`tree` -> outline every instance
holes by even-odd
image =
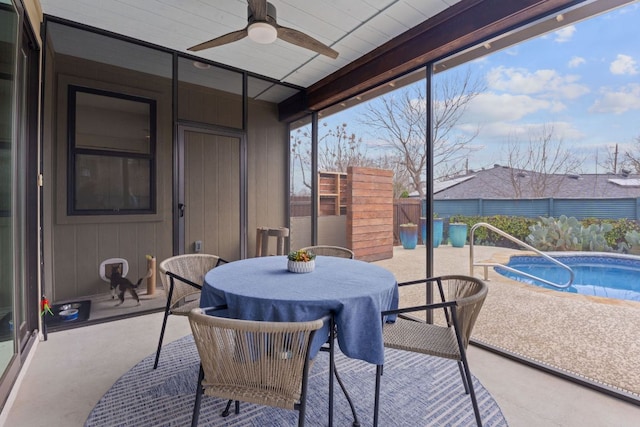
[[[383,96],[369,103],[359,121],[373,129],[386,146],[394,150],[401,160],[399,166],[409,177],[411,190],[418,192],[420,198],[424,197],[424,183],[426,176],[427,161],[426,146],[428,132],[426,120],[426,110],[427,100],[423,81]],[[470,143],[477,135],[477,131],[470,134],[456,131],[471,100],[484,90],[483,84],[472,76],[469,68],[465,73],[448,73],[435,83],[433,129],[433,157],[434,176],[448,176],[464,168],[464,160],[472,150]]]
[[[350,132],[346,123],[340,124],[331,129],[327,122],[323,122],[319,131],[318,152],[318,171],[347,172],[348,166],[376,167],[376,161],[368,157],[361,138]],[[311,190],[311,177],[307,175],[311,172],[311,134],[303,128],[299,128],[291,135],[291,152],[293,167],[300,173],[302,185]]]
[[[625,162],[625,166],[630,167],[635,173],[640,174],[640,135],[634,139],[635,140],[633,148],[625,152],[624,157]]]
[[[554,137],[554,127],[545,125],[537,131],[531,129],[526,142],[522,142],[516,137],[512,137],[507,143],[507,165],[511,171],[510,175],[511,187],[508,194],[501,195],[517,198],[528,197],[549,197],[557,193],[563,182],[565,174],[578,173],[584,161],[571,151],[564,148],[562,139]]]
[[[604,155],[602,158],[596,157],[596,164],[604,169],[605,173],[611,173],[615,174],[630,167],[631,161],[627,158],[628,154],[621,153],[619,150],[619,145],[615,144],[614,146],[604,147]],[[599,152],[595,155],[598,156]]]
[[[329,129],[319,137],[318,152],[318,167],[320,171],[347,172],[348,166],[357,166],[368,167],[374,165],[374,161],[367,156],[366,148],[363,146],[362,139],[355,134],[348,131],[346,122]],[[322,126],[327,127],[327,123],[323,121]]]

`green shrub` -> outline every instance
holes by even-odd
[[[580,221],[571,222],[576,228],[572,232],[575,238],[568,242],[558,242],[542,245],[551,249],[542,250],[575,250],[610,251],[615,250],[627,252],[632,245],[626,242],[625,237],[629,232],[634,231],[640,236],[640,226],[634,221],[623,219],[609,219],[587,218]],[[542,221],[531,218],[504,215],[486,216],[474,216],[454,215],[449,218],[449,222],[458,222],[467,224],[470,230],[474,225],[480,222],[488,223],[502,230],[521,241],[529,243],[527,237],[533,232],[529,229]],[[474,244],[513,248],[520,248],[520,246],[482,226],[474,231]],[[558,246],[571,247],[571,249],[557,249]],[[547,221],[559,221],[551,218]],[[640,241],[636,244],[640,246]],[[565,221],[569,221],[568,217]]]
[[[536,222],[534,219],[502,215],[488,216],[469,216],[455,215],[450,218],[450,222],[459,222],[467,224],[469,228],[480,222],[487,223],[504,231],[519,240],[523,241],[529,233],[528,227]],[[493,246],[513,248],[519,248],[519,245],[484,227],[480,227],[474,231],[474,244],[479,244],[487,246]]]

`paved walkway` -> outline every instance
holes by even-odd
[[[488,277],[489,293],[473,332],[473,338],[487,343],[613,387],[640,396],[640,303],[566,293],[537,287],[510,280],[496,273],[490,268]],[[426,251],[424,245],[412,250],[407,250],[395,246],[393,259],[375,262],[395,273],[398,282],[426,277]],[[449,246],[441,246],[434,251],[434,275],[453,274],[469,274],[469,247],[457,248]],[[511,254],[519,252],[511,249],[475,246],[475,261],[491,260],[498,262],[506,262]],[[402,292],[401,305],[406,306],[421,296]],[[476,268],[475,276],[482,278],[482,268]]]

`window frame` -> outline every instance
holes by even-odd
[[[120,93],[77,85],[68,84],[68,109],[67,116],[68,120],[67,133],[68,138],[67,173],[67,216],[115,215],[141,215],[157,213],[157,187],[156,154],[157,132],[156,126],[157,122],[157,107],[155,99]],[[78,92],[143,103],[149,106],[149,153],[135,153],[127,151],[109,150],[81,147],[76,147],[76,96]],[[116,209],[80,209],[76,207],[77,192],[76,183],[76,161],[78,155],[84,155],[122,159],[140,159],[149,161],[149,207],[137,209],[128,208]]]

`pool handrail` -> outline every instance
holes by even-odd
[[[474,272],[474,267],[484,267],[484,280],[488,280],[488,267],[492,266],[499,267],[503,269],[541,282],[545,284],[556,288],[565,289],[572,285],[575,276],[574,272],[570,267],[563,263],[520,240],[498,228],[488,223],[481,222],[473,225],[470,230],[470,239],[469,243],[470,253],[470,275],[473,276]],[[481,227],[486,228],[529,250],[534,252],[551,262],[568,271],[570,275],[569,280],[563,284],[558,284],[513,268],[506,265],[495,262],[480,262],[476,263],[474,260],[474,233],[476,229]]]

